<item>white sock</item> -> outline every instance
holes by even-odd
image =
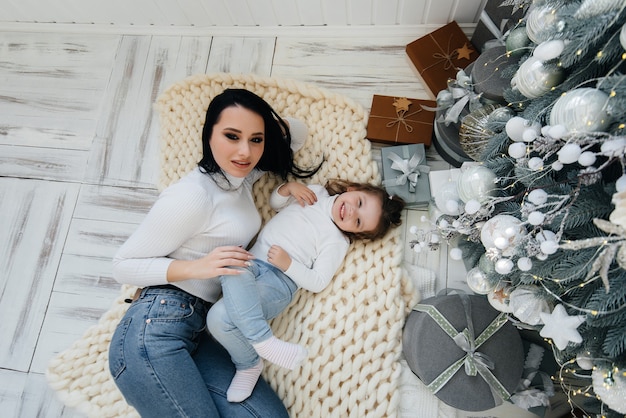
[[[308,354],[307,350],[303,346],[283,341],[274,336],[260,343],[253,344],[254,348],[261,357],[278,365],[293,370],[302,363]]]
[[[263,361],[259,359],[259,362],[254,366],[250,368],[241,370],[237,370],[227,391],[227,400],[230,402],[241,402],[248,398],[252,393],[258,379],[263,369]]]

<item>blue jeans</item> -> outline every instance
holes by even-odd
[[[226,392],[235,373],[235,369],[227,353],[205,330],[205,320],[208,304],[184,291],[173,288],[149,287],[143,290],[139,299],[133,302],[113,334],[109,352],[109,367],[115,382],[129,405],[133,406],[143,417],[272,417],[289,417],[286,409],[276,394],[266,382],[261,379],[248,399],[240,403],[229,403],[226,398]]]
[[[260,359],[252,345],[266,340],[274,335],[267,321],[278,315],[289,305],[298,289],[297,285],[279,269],[261,260],[252,260],[252,266],[245,268],[241,268],[242,273],[237,275],[220,276],[224,297],[212,306],[207,316],[207,325],[211,335],[224,346],[231,356],[233,362],[238,370],[250,368],[257,364]]]

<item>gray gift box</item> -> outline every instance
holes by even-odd
[[[406,144],[408,145],[392,146],[381,148],[381,153],[383,172],[383,185],[389,194],[399,196],[406,202],[406,206],[410,208],[423,207],[427,207],[430,201],[431,197],[430,185],[428,176],[429,168],[426,162],[426,156],[424,144]]]
[[[525,358],[522,341],[518,331],[507,319],[506,315],[494,309],[484,296],[455,294],[428,298],[418,304],[408,316],[403,333],[403,352],[410,368],[435,394],[444,403],[458,409],[468,411],[482,411],[493,408],[509,398],[516,388],[522,376]]]

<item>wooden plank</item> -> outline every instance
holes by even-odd
[[[413,71],[406,56],[405,45],[414,39],[406,37],[380,38],[346,38],[328,38],[278,38],[272,71],[272,75],[292,78],[316,84],[352,98],[362,104],[366,109],[370,108],[373,94],[404,96],[423,99],[429,98],[418,77]]]
[[[29,374],[20,373],[12,370],[0,369],[0,409],[4,417],[75,418],[84,418],[85,415],[63,405],[54,392],[48,385],[44,375],[35,373]]]
[[[251,38],[241,37],[214,37],[207,67],[207,73],[220,72],[241,73],[245,74],[252,73],[259,75],[270,76],[272,69],[272,63],[275,41],[274,37]]]
[[[127,188],[103,186],[88,186],[82,186],[79,195],[78,200],[74,214],[74,219],[82,219],[108,221],[112,222],[138,224],[142,221],[146,214],[157,198],[158,192],[154,189]]]
[[[77,182],[82,180],[85,170],[88,155],[88,151],[56,149],[0,145],[0,176],[55,180],[60,181]]]
[[[0,253],[4,255],[0,260],[0,269],[3,278],[0,282],[0,333],[3,337],[0,341],[0,367],[23,371],[28,371],[43,320],[71,218],[78,194],[78,185],[69,183],[34,181],[22,179],[0,178],[0,230],[4,231],[0,238]]]
[[[96,324],[101,317],[111,306],[115,298],[119,297],[121,285],[112,278],[112,269],[111,258],[105,257],[100,258],[87,256],[64,255],[60,265],[54,289],[52,293],[43,325],[41,329],[40,339],[33,357],[31,372],[44,373],[51,359],[59,353],[71,347],[74,342],[82,337],[88,329]]]
[[[62,34],[51,34],[45,37],[31,33],[19,34],[8,33],[0,37],[0,50],[5,51],[0,57],[0,78],[4,79],[0,87],[0,144],[35,146],[85,150],[89,148],[94,135],[102,94],[108,82],[110,70],[118,41],[118,36],[88,35],[80,37]]]
[[[87,176],[88,180],[95,184],[154,188],[158,179],[159,146],[158,135],[158,115],[153,107],[160,93],[172,83],[190,74],[205,71],[206,65],[205,57],[207,53],[210,39],[196,40],[172,36],[145,37],[135,36],[124,36],[121,44],[111,82],[111,88],[106,91],[105,103],[90,158]]]

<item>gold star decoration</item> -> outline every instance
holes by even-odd
[[[473,51],[473,50],[466,42],[462,47],[457,49],[456,51],[458,55],[458,59],[470,59],[470,56]]]
[[[406,112],[409,110],[409,106],[413,103],[411,101],[404,97],[400,98],[395,98],[393,104],[393,105],[396,109],[397,114],[398,113],[402,111]]]

